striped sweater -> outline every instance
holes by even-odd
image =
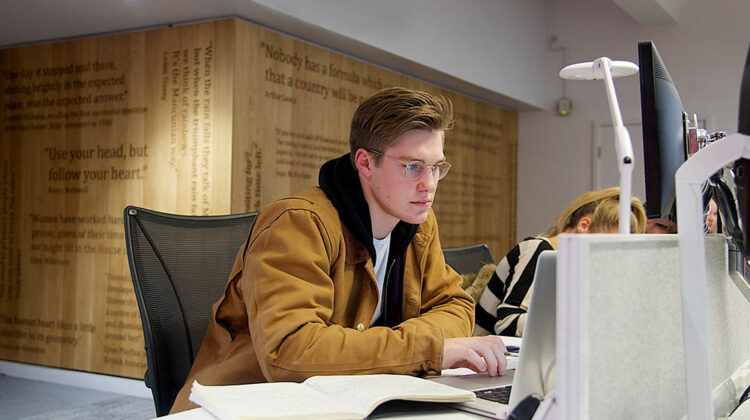
[[[522,336],[531,295],[531,285],[533,281],[538,257],[541,252],[547,250],[554,250],[547,238],[537,237],[532,237],[525,239],[516,245],[498,264],[494,273],[480,299],[476,308],[476,334],[494,334],[510,336]]]

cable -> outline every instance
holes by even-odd
[[[551,361],[547,368],[543,377],[543,390],[545,394],[546,394],[552,391],[552,385],[551,381],[552,377],[551,377],[555,370],[554,369],[556,365],[556,355]]]
[[[748,386],[743,393],[739,399],[737,406],[729,413],[730,417],[743,403],[749,399],[750,399],[750,386]]]
[[[549,42],[548,46],[550,51],[556,52],[561,51],[562,65],[560,68],[563,68],[567,63],[567,47],[563,46],[554,46],[554,45],[558,39],[557,35],[552,35]],[[566,92],[566,79],[562,79],[562,97],[565,98],[567,97]]]

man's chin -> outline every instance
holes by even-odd
[[[422,213],[417,214],[413,215],[407,219],[403,219],[403,222],[404,221],[411,224],[416,224],[418,225],[423,223],[427,220],[429,213],[428,209]]]

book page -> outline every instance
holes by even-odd
[[[303,383],[345,403],[368,415],[380,404],[387,401],[397,399],[417,401],[444,402],[462,402],[476,400],[474,393],[412,376],[404,375],[376,374],[378,375],[317,376],[308,379]]]
[[[191,392],[190,400],[206,409],[221,420],[256,419],[360,419],[365,417],[365,413],[358,413],[352,408],[337,401],[313,388],[303,384],[287,382],[220,386],[204,386],[194,381]]]

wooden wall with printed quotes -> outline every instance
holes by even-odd
[[[456,107],[456,128],[447,135],[445,154],[455,166],[440,184],[435,205],[445,248],[487,242],[497,258],[515,242],[517,115],[463,96],[233,18],[204,23],[0,50],[0,359],[140,378],[146,367],[141,326],[125,253],[122,210],[130,204],[172,213],[207,215],[253,211],[270,201],[316,184],[318,168],[324,161],[347,152],[350,117],[360,101],[384,86],[399,85],[417,88],[449,97]]]
[[[234,118],[232,210],[241,212],[254,210],[279,196],[317,184],[318,169],[321,163],[347,152],[351,116],[361,101],[385,86],[407,86],[446,96],[453,101],[456,114],[455,128],[446,136],[445,155],[453,165],[448,176],[440,182],[434,207],[438,217],[442,243],[446,248],[486,242],[497,257],[503,255],[515,244],[515,223],[517,140],[517,114],[469,98],[434,86],[253,25],[238,23],[235,67],[240,74],[236,75]]]

